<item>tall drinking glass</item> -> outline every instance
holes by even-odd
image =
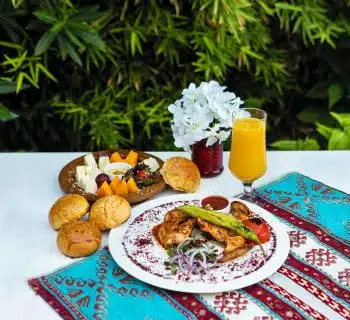
[[[237,113],[233,120],[231,148],[229,162],[229,168],[232,174],[241,181],[243,182],[244,189],[244,193],[250,200],[251,198],[252,186],[253,182],[263,176],[266,171],[266,120],[267,116],[266,112],[260,109],[250,108],[242,108]]]

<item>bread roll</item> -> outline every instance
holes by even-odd
[[[57,244],[59,249],[63,254],[74,258],[87,256],[91,254],[97,250],[100,246],[102,237],[100,230],[93,224],[89,222],[80,220],[76,220],[67,223],[62,227],[58,233],[57,238]]]
[[[91,208],[89,217],[89,221],[94,223],[102,230],[110,229],[114,228],[118,226],[127,220],[130,216],[131,212],[131,208],[129,202],[124,198],[120,196],[115,195],[111,195],[102,198],[98,200],[93,204]]]
[[[65,223],[75,220],[78,220],[84,216],[87,212],[89,208],[89,204],[87,200],[83,196],[76,194],[68,194],[63,196],[56,201],[51,208],[49,214],[49,221],[52,227],[57,230],[61,228]]]
[[[165,182],[173,188],[173,189],[191,193],[196,192],[199,187],[201,178],[199,169],[193,162],[186,158],[182,157],[172,157],[165,162],[162,168],[161,172],[163,176]]]

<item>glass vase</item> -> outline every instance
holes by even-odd
[[[211,177],[219,175],[223,170],[223,147],[221,143],[217,142],[213,145],[209,146],[206,146],[207,139],[205,139],[195,143],[191,148],[192,150],[192,160],[198,167],[202,177]]]

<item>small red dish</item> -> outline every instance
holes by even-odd
[[[215,211],[229,213],[230,209],[230,203],[228,199],[226,197],[218,195],[212,195],[207,197],[206,197],[201,200],[201,206],[204,208],[209,205]]]

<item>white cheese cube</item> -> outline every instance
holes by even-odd
[[[85,190],[87,184],[89,180],[90,179],[88,175],[83,175],[81,179],[79,180],[77,184],[80,185],[78,186]]]
[[[86,173],[86,171],[85,166],[77,166],[76,169],[76,173],[75,178],[76,176],[76,181],[79,182],[83,177]]]
[[[144,160],[141,162],[148,166],[151,170],[153,172],[157,171],[159,169],[159,165],[156,159],[155,159],[151,157],[149,158]]]
[[[108,156],[103,156],[99,157],[99,168],[101,171],[102,172],[103,172],[106,166],[110,164],[110,161]]]
[[[85,190],[86,193],[96,193],[98,189],[96,182],[90,178],[87,183],[84,190]]]
[[[90,174],[89,175],[90,178],[95,181],[95,179],[97,176],[97,175],[101,174],[101,172],[97,167],[93,167]]]
[[[84,157],[84,162],[85,166],[97,167],[97,164],[93,155],[94,154],[89,154]]]
[[[91,166],[85,166],[85,169],[86,175],[90,175],[92,171],[93,167]]]

